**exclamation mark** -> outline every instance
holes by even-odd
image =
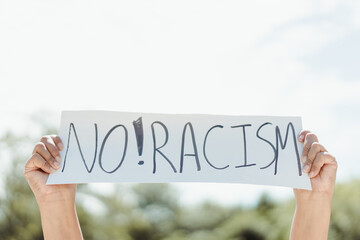
[[[143,146],[143,138],[144,138],[143,134],[143,130],[142,117],[141,117],[134,121],[133,120],[133,124],[135,132],[139,156],[142,156]],[[143,162],[142,160],[138,162],[139,165],[143,165],[144,164],[144,160]]]

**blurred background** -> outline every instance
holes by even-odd
[[[302,116],[304,128],[314,131],[324,145],[337,159],[339,164],[337,185],[334,197],[329,239],[360,239],[358,224],[360,220],[360,154],[358,137],[360,133],[360,2],[343,0],[273,1],[191,0],[80,1],[0,0],[0,227],[0,239],[42,239],[39,214],[35,200],[23,176],[24,165],[36,143],[44,134],[57,132],[62,110],[106,110],[140,112]],[[237,184],[83,184],[78,186],[77,207],[85,239],[171,240],[190,239],[256,240],[269,239],[288,239],[292,217],[295,206],[291,189]]]

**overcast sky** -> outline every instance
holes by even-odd
[[[31,130],[25,127],[27,115],[46,110],[53,113],[52,124],[58,125],[61,110],[94,109],[141,112],[261,115],[288,115],[303,116],[303,126],[316,132],[327,149],[336,156],[339,163],[338,180],[343,181],[360,176],[359,128],[360,116],[360,1],[329,0],[323,1],[219,1],[208,0],[156,1],[50,1],[0,0],[0,133],[10,129],[24,134]],[[182,190],[181,199],[188,203],[209,199],[231,204],[240,203],[251,204],[261,192],[266,191],[276,197],[291,196],[291,189],[244,185],[178,184]],[[47,119],[48,114],[37,115]]]

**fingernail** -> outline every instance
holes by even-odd
[[[55,168],[58,169],[60,167],[60,163],[56,161],[54,161]]]
[[[302,136],[301,134],[298,139],[300,141],[302,141],[304,138],[303,134]]]
[[[307,160],[307,156],[303,156],[301,159],[302,164],[304,164]]]
[[[314,177],[315,173],[316,172],[312,171],[309,173],[309,177],[312,178]]]
[[[62,150],[64,147],[63,143],[58,143],[59,150]]]
[[[57,171],[57,169],[52,168],[51,166],[50,168],[50,172],[53,173]]]
[[[56,156],[55,159],[59,164],[61,161],[61,160],[60,156]]]
[[[310,169],[310,166],[308,165],[306,165],[304,166],[302,171],[305,173],[308,173]]]

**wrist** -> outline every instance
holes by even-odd
[[[316,191],[310,190],[294,189],[294,192],[297,205],[298,204],[305,204],[312,203],[310,204],[319,203],[327,203],[331,204],[332,199],[333,195],[333,191]]]
[[[301,196],[297,196],[296,199],[296,205],[298,209],[304,209],[307,211],[311,211],[311,209],[321,209],[325,211],[331,211],[332,194],[324,193],[313,193],[309,194],[302,194]]]
[[[61,208],[65,207],[70,208],[74,206],[75,206],[75,197],[73,196],[69,196],[65,194],[59,193],[51,193],[51,194],[39,196],[36,196],[36,200],[41,211],[42,208],[54,208],[58,206],[62,207]]]
[[[36,198],[38,204],[40,208],[44,206],[51,205],[56,205],[58,204],[62,205],[65,203],[68,205],[74,205],[75,203],[76,187],[73,186],[67,185],[64,187],[52,186],[51,188],[39,189],[37,190],[39,191],[33,191]]]
[[[327,193],[323,193],[317,192],[313,193],[314,192],[307,194],[302,194],[301,196],[297,196],[296,198],[296,202],[299,203],[329,203],[331,204],[333,194]]]
[[[58,201],[38,201],[38,203],[39,209],[41,214],[46,213],[57,213],[61,211],[63,211],[65,215],[66,214],[75,211],[75,201],[69,201],[71,200],[66,201],[62,201],[56,200]]]

